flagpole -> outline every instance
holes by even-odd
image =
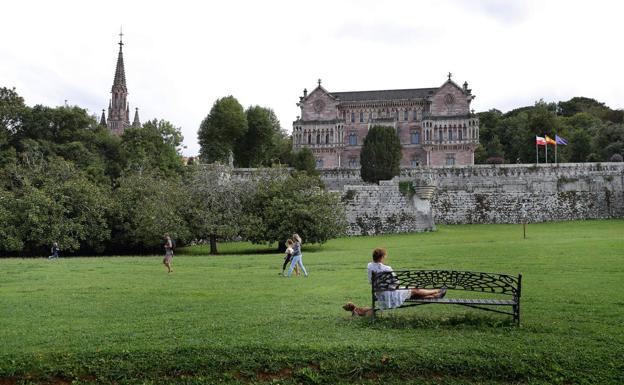
[[[537,140],[536,141],[536,164],[539,164],[539,154]]]
[[[548,163],[547,154],[548,142],[546,142],[545,147],[545,161],[546,165]]]
[[[555,162],[557,165],[557,147],[558,147],[556,143],[555,144]]]

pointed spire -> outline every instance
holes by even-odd
[[[135,108],[135,112],[133,121],[132,126],[135,127],[140,127],[140,123],[138,109],[139,108]]]
[[[102,113],[101,117],[100,124],[101,125],[105,127],[106,127],[107,124],[106,123],[105,111],[106,110],[102,109]]]
[[[113,90],[117,87],[120,87],[126,90],[126,83],[125,72],[122,49],[123,45],[122,37],[124,33],[120,32],[119,50],[114,81],[112,88]]]

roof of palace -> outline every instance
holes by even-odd
[[[416,99],[423,99],[433,95],[439,88],[420,88],[418,89],[381,90],[371,91],[337,92],[331,92],[330,94],[343,102],[375,101],[405,100]]]

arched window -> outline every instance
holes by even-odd
[[[420,133],[418,132],[413,132],[412,131],[410,140],[411,144],[419,144],[420,142]]]
[[[353,112],[351,112],[351,122],[354,123],[355,121],[355,113]]]
[[[312,143],[311,139],[311,135],[312,134],[308,133],[308,144],[311,144]]]
[[[349,138],[349,145],[357,145],[357,135],[354,133],[350,133]]]
[[[329,144],[330,142],[330,136],[331,135],[327,134],[325,136],[325,144]]]
[[[320,134],[317,133],[316,138],[316,144],[320,144],[321,142],[321,138]]]
[[[364,112],[360,112],[359,115],[359,122],[362,123],[364,122]]]

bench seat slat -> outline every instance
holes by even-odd
[[[455,304],[469,304],[492,305],[507,305],[507,306],[517,304],[512,300],[506,300],[484,299],[463,299],[445,298],[440,299],[410,299],[405,302],[428,303],[432,303]]]

